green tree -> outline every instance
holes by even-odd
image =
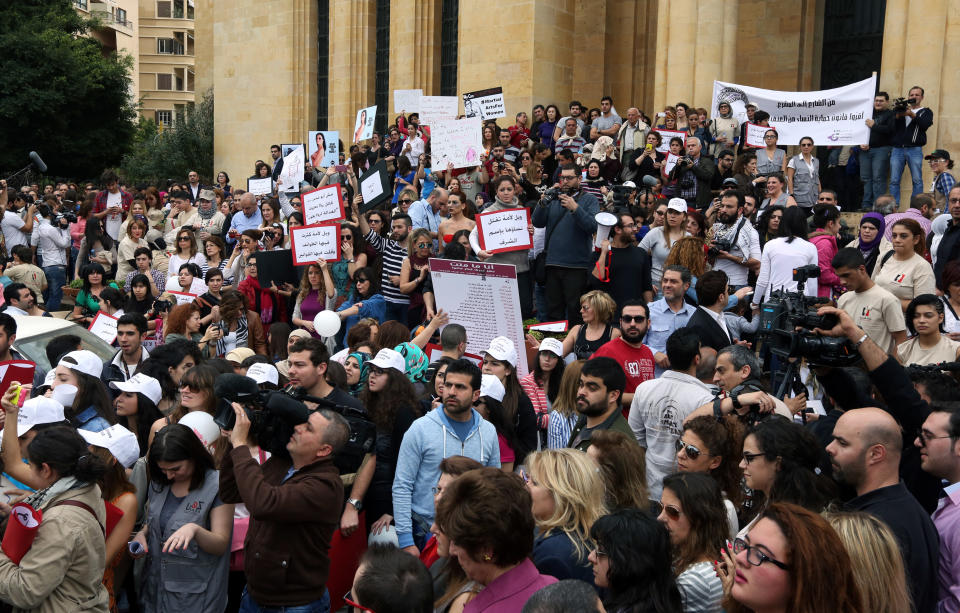
[[[213,183],[213,120],[214,102],[212,90],[207,90],[199,104],[187,106],[183,114],[176,117],[172,126],[158,132],[153,122],[142,121],[137,131],[137,136],[130,153],[122,158],[121,175],[132,184],[142,183],[161,184],[167,179],[185,180],[189,170],[195,170],[200,174],[202,183]]]
[[[87,34],[96,22],[79,16],[70,0],[19,0],[15,2],[5,2],[0,23],[0,71],[4,82],[0,95],[0,169],[18,169],[27,164],[28,151],[37,150],[48,166],[50,175],[82,179],[98,176],[104,168],[115,166],[129,147],[134,131],[135,106],[130,93],[132,58],[111,53],[105,56],[101,43]]]

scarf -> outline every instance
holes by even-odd
[[[409,342],[404,342],[393,348],[405,358],[405,373],[410,381],[414,383],[425,381],[429,364],[425,354],[419,347]]]
[[[236,347],[247,347],[248,331],[248,325],[245,313],[242,310],[240,316],[237,322],[236,337]],[[229,324],[222,320],[219,325],[222,333],[220,337],[217,341],[217,358],[223,358],[227,353],[225,339],[229,332]]]
[[[357,383],[350,386],[349,393],[356,398],[366,385],[369,372],[369,366],[368,362],[371,358],[370,354],[363,352],[352,352],[346,357],[353,357],[358,363],[360,370],[360,375]]]
[[[217,211],[217,207],[211,202],[209,210],[205,210],[202,205],[198,207],[198,214],[201,219],[206,220],[210,220],[215,215]]]
[[[877,247],[878,247],[883,238],[885,229],[885,221],[883,216],[879,213],[874,212],[870,212],[863,215],[860,224],[869,223],[875,226],[878,230],[875,239],[869,242],[865,242],[861,239],[859,243],[859,248],[865,255]]]
[[[46,488],[37,491],[26,498],[25,502],[35,509],[40,509],[53,498],[69,490],[79,488],[89,484],[81,482],[74,476],[61,478]]]
[[[264,325],[268,325],[274,322],[274,312],[276,311],[277,317],[276,321],[285,321],[286,310],[284,298],[279,294],[274,295],[268,288],[262,287],[257,279],[249,277],[239,284],[238,289],[247,299],[249,307],[259,314]]]

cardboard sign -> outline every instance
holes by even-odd
[[[451,163],[454,168],[464,168],[478,166],[483,152],[481,119],[476,117],[460,120],[438,120],[431,125],[431,169],[446,170]]]
[[[187,293],[188,292],[172,291],[168,290],[164,292],[173,296],[177,302],[177,306],[184,304],[190,304],[194,302],[198,296],[197,294]]]
[[[669,142],[672,138],[677,137],[682,139],[685,146],[685,142],[687,135],[685,131],[674,131],[662,129],[657,129],[656,131],[661,135],[662,139],[661,145],[655,150],[662,153],[669,153]]]
[[[328,167],[339,163],[339,131],[310,131],[308,134],[309,158],[311,166],[315,168],[322,167]]]
[[[459,101],[456,96],[422,96],[420,99],[420,108],[419,115],[421,125],[428,125],[437,120],[450,119],[456,119],[458,113]]]
[[[389,203],[392,197],[391,181],[385,161],[381,159],[359,177],[360,191],[364,202],[359,208],[359,212],[363,213],[372,209],[383,203]]]
[[[568,328],[568,320],[561,320],[563,321],[544,322],[537,324],[532,324],[527,327],[528,331],[538,331],[548,333],[559,333],[566,332]]]
[[[394,113],[412,113],[419,112],[420,100],[423,94],[422,89],[409,89],[399,90],[393,90]]]
[[[680,158],[680,157],[671,153],[668,153],[664,162],[665,174],[669,175],[669,174],[673,169],[676,165]]]
[[[482,120],[499,118],[506,116],[505,105],[503,94],[502,87],[497,87],[467,93],[463,93],[464,111],[465,118],[477,117]]]
[[[117,325],[118,319],[100,310],[95,316],[88,329],[91,332],[102,339],[108,344],[113,344],[117,336]]]
[[[748,122],[746,125],[746,133],[745,144],[750,147],[759,148],[765,148],[764,134],[768,131],[775,128],[771,126],[760,126],[760,125]]]
[[[304,179],[304,164],[306,157],[304,144],[281,144],[281,150],[283,152],[283,166],[277,178],[277,191],[294,191],[299,192],[300,186]]]
[[[289,248],[284,250],[258,251],[256,258],[258,273],[258,281],[262,287],[270,287],[272,282],[280,287],[285,283],[289,283],[295,286],[299,286],[301,269],[294,266],[292,260],[292,252]]]
[[[532,238],[528,228],[530,223],[529,210],[525,208],[519,207],[517,208],[479,214],[475,216],[476,220],[479,242],[482,249],[490,253],[497,253],[528,249],[532,248]]]
[[[272,180],[270,177],[258,179],[247,179],[247,191],[254,195],[268,195],[272,193]]]
[[[326,223],[292,228],[290,232],[293,261],[295,266],[305,266],[315,263],[319,260],[336,261],[340,260],[340,234],[341,226],[336,223]]]
[[[331,221],[339,221],[345,217],[344,208],[344,203],[342,199],[341,187],[339,183],[335,183],[305,192],[301,195],[302,209],[306,225],[314,225]]]
[[[362,108],[357,112],[353,137],[353,142],[358,143],[363,140],[372,138],[377,109],[376,105]]]

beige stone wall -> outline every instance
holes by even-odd
[[[214,49],[213,45],[214,35],[214,0],[195,0],[196,19],[194,24],[195,38],[195,74],[196,78],[195,89],[198,99],[209,89],[213,87],[214,71]]]
[[[440,79],[440,42],[441,38],[440,21],[442,13],[440,0],[392,0],[390,11],[390,62],[389,87],[390,91],[387,114],[389,125],[402,109],[394,109],[392,91],[396,89],[422,89],[425,95],[439,95]]]
[[[344,146],[349,147],[357,111],[361,108],[373,105],[375,93],[376,0],[330,0],[330,47],[329,98],[328,113],[330,130],[339,130]]]

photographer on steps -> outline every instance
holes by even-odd
[[[714,263],[714,269],[723,271],[727,274],[730,285],[737,289],[748,285],[748,275],[751,270],[759,271],[761,252],[758,233],[749,221],[743,215],[745,200],[743,193],[738,190],[726,190],[720,196],[717,211],[717,221],[713,226],[713,240],[708,255]]]

